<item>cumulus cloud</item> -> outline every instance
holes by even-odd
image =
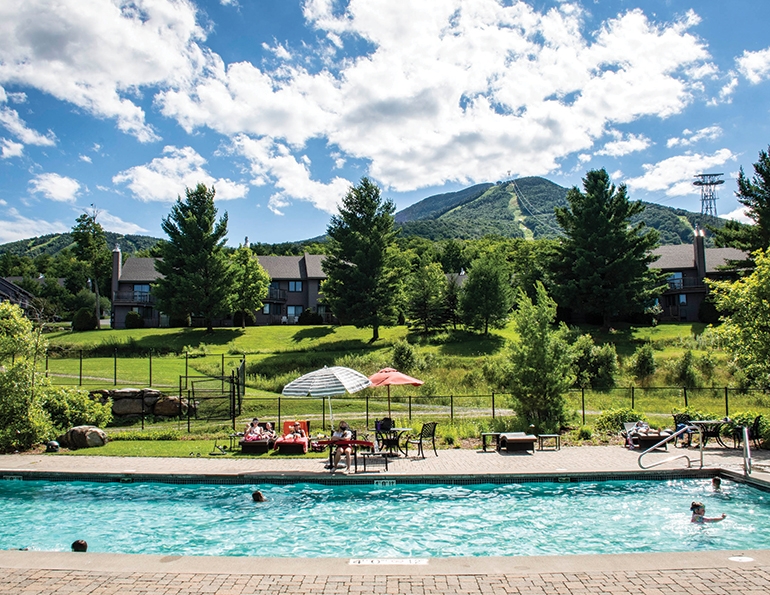
[[[16,209],[12,208],[7,211],[5,218],[0,219],[0,244],[53,233],[60,233],[69,231],[71,226],[59,221],[50,222],[40,219],[32,219],[22,216]]]
[[[748,216],[746,211],[746,207],[742,206],[729,213],[720,215],[719,216],[724,219],[733,220],[746,224],[753,224],[756,222]]]
[[[200,183],[215,187],[217,199],[224,200],[246,197],[248,186],[226,179],[213,177],[203,167],[207,161],[191,147],[178,148],[167,145],[163,150],[164,156],[153,159],[149,164],[132,167],[117,174],[112,180],[114,184],[126,184],[137,199],[147,202],[157,201],[171,203],[184,193],[185,188],[194,188]]]
[[[649,147],[651,143],[650,139],[641,134],[637,135],[629,134],[624,138],[621,134],[616,134],[616,139],[605,144],[604,148],[596,152],[597,155],[604,155],[613,157],[617,157],[644,150]]]
[[[24,145],[5,138],[0,138],[0,145],[1,147],[0,158],[4,159],[21,156],[23,153],[23,149]]]
[[[105,230],[123,234],[136,234],[149,231],[136,223],[127,222],[105,210],[99,210],[98,220]]]
[[[45,197],[53,201],[74,203],[81,187],[79,182],[71,178],[54,173],[44,173],[38,175],[29,182],[31,192],[41,194]]]
[[[691,153],[675,156],[653,164],[644,164],[643,168],[645,172],[642,176],[626,179],[627,185],[632,188],[650,191],[662,191],[668,196],[680,196],[697,193],[697,187],[693,186],[694,176],[701,173],[710,172],[716,167],[725,165],[728,161],[735,161],[737,157],[729,149],[723,148],[710,155]]]
[[[24,144],[29,144],[43,146],[55,146],[55,136],[50,130],[45,136],[29,128],[16,111],[6,107],[0,107],[0,125],[4,126],[7,130],[19,139]]]
[[[268,207],[273,213],[283,215],[283,210],[294,200],[311,202],[317,209],[336,214],[338,201],[342,198],[352,184],[343,178],[336,177],[328,183],[322,183],[311,179],[309,159],[305,156],[298,158],[292,154],[289,148],[266,138],[253,139],[245,135],[239,135],[234,139],[233,148],[236,152],[247,158],[251,165],[251,170],[254,177],[252,184],[261,185],[270,183],[280,190],[269,198]]]
[[[736,60],[739,72],[745,76],[751,84],[757,84],[770,77],[770,47],[759,51],[746,51],[739,57]]]
[[[64,101],[68,101],[99,117],[115,118],[120,129],[143,141],[155,140],[158,136],[145,120],[145,113],[136,101],[137,91],[143,87],[174,84],[192,76],[203,60],[204,51],[196,44],[205,34],[196,21],[196,9],[190,0],[137,0],[133,2],[106,2],[99,0],[4,0],[0,5],[0,81],[28,85]]]
[[[690,146],[704,140],[714,140],[718,138],[722,135],[723,131],[721,127],[717,125],[703,128],[694,132],[688,129],[682,130],[682,137],[673,137],[667,140],[667,147],[671,148],[678,146]]]
[[[327,38],[327,45],[301,55],[286,48],[273,52],[281,66],[269,71],[245,62],[229,64],[210,54],[205,77],[160,93],[156,99],[163,112],[190,131],[205,126],[231,136],[243,133],[300,150],[310,138],[323,138],[340,156],[368,161],[370,176],[396,190],[405,191],[441,183],[496,179],[501,171],[513,170],[518,175],[546,174],[559,168],[560,160],[570,154],[590,150],[609,126],[648,116],[666,117],[680,112],[691,102],[702,78],[714,70],[702,41],[688,31],[699,21],[692,11],[676,22],[652,23],[639,9],[626,12],[605,22],[598,31],[586,31],[580,8],[567,2],[543,13],[521,2],[506,7],[496,0],[425,0],[405,6],[388,0],[351,0],[344,9],[328,0],[309,0],[302,6],[308,24]],[[638,150],[645,140],[628,138],[626,144],[611,145],[606,151]],[[363,40],[370,51],[353,59],[346,48]]]

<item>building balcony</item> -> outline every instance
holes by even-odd
[[[287,292],[284,290],[274,288],[270,288],[268,295],[263,301],[278,302],[285,302],[287,298]]]
[[[704,288],[706,287],[704,281],[693,277],[685,277],[683,278],[669,279],[667,282],[667,290],[672,291],[676,291],[685,289]]]
[[[113,304],[116,305],[120,304],[123,305],[150,305],[155,303],[155,298],[148,292],[144,292],[127,290],[125,291],[118,291],[113,294]]]

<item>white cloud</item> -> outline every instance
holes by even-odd
[[[311,202],[316,208],[331,213],[337,213],[337,204],[351,186],[351,182],[337,176],[326,184],[311,179],[309,159],[303,155],[299,159],[292,155],[289,148],[265,138],[256,140],[244,135],[239,135],[234,140],[233,147],[235,151],[248,159],[250,163],[255,185],[262,185],[268,182],[280,190],[269,198],[268,208],[276,214],[283,214],[282,210],[294,200]]]
[[[124,221],[118,217],[111,214],[107,211],[100,210],[98,216],[98,220],[105,230],[123,234],[137,234],[148,230],[137,224]]]
[[[668,139],[666,145],[670,148],[678,146],[690,146],[704,140],[715,140],[721,136],[723,132],[722,128],[716,124],[712,126],[703,128],[694,132],[688,129],[683,130],[682,137],[673,137]]]
[[[749,217],[746,212],[746,207],[742,206],[729,213],[720,215],[719,216],[724,219],[733,220],[746,224],[753,224],[756,222]]]
[[[79,154],[79,159],[84,162],[88,163],[92,163],[92,159],[89,156],[81,154],[80,156]]]
[[[604,148],[596,152],[597,155],[604,155],[613,157],[617,157],[644,150],[649,147],[651,143],[650,139],[641,134],[637,135],[633,134],[628,134],[624,139],[620,134],[618,139],[605,144]]]
[[[167,145],[163,150],[164,156],[153,159],[149,164],[132,167],[117,174],[112,180],[114,184],[126,184],[137,199],[144,201],[174,202],[179,196],[184,194],[185,188],[194,188],[200,183],[215,187],[217,199],[224,200],[242,198],[248,193],[248,186],[221,178],[216,179],[203,168],[206,160],[190,147],[178,148]]]
[[[690,153],[669,158],[654,164],[643,164],[645,172],[642,176],[627,179],[626,182],[629,187],[650,191],[662,191],[668,196],[680,196],[697,193],[697,187],[693,186],[694,176],[704,172],[710,172],[715,167],[724,165],[729,161],[736,161],[736,156],[727,148],[716,151],[713,155],[694,154]]]
[[[204,51],[197,44],[205,35],[196,21],[196,9],[190,0],[137,0],[133,2],[108,2],[100,0],[4,0],[0,5],[0,83],[9,82],[29,86],[71,103],[99,117],[115,118],[119,128],[143,141],[155,140],[157,136],[145,120],[145,112],[135,101],[140,88],[178,83],[191,77],[203,62]]]
[[[10,140],[11,139],[0,138],[0,145],[2,145],[2,151],[0,154],[0,158],[4,159],[21,156],[23,153],[23,149],[24,145]]]
[[[58,221],[51,222],[39,219],[31,219],[24,217],[15,209],[11,208],[7,213],[8,218],[0,219],[0,243],[5,243],[53,233],[60,233],[69,231],[70,227],[62,222]]]
[[[741,56],[736,59],[739,71],[753,84],[757,84],[770,77],[770,47],[762,50],[753,52],[751,51],[745,51]]]
[[[47,135],[43,135],[27,127],[16,111],[3,106],[0,110],[0,124],[17,137],[22,143],[43,146],[55,146],[55,135],[49,130]]]
[[[80,189],[79,182],[71,178],[54,173],[44,173],[38,175],[29,182],[31,192],[43,194],[47,198],[59,202],[67,202],[74,203]]]
[[[156,99],[164,114],[175,119],[189,131],[205,126],[231,136],[243,133],[300,151],[309,139],[320,138],[344,158],[368,161],[370,175],[388,187],[404,191],[442,183],[495,179],[499,172],[515,169],[517,175],[542,175],[558,169],[561,158],[591,149],[609,126],[651,116],[666,117],[681,112],[700,90],[700,79],[715,71],[702,41],[687,31],[699,21],[692,11],[674,23],[653,23],[639,10],[631,10],[605,22],[598,32],[585,30],[582,11],[568,2],[542,13],[521,2],[508,6],[494,0],[424,0],[406,5],[388,0],[351,0],[343,10],[329,0],[309,0],[302,6],[309,25],[328,37],[327,45],[305,49],[275,48],[274,57],[282,63],[271,71],[243,62],[226,65],[218,56],[210,55],[205,77],[160,93]],[[364,39],[372,49],[367,55],[351,58],[346,44]],[[607,151],[637,150],[646,142],[642,137],[603,149]]]

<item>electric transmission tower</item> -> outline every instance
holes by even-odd
[[[725,174],[719,173],[711,174],[698,174],[694,177],[698,178],[692,183],[701,188],[701,214],[716,217],[717,213],[716,203],[718,196],[716,190],[716,186],[723,184],[724,180],[719,177]]]

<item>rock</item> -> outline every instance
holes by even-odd
[[[155,415],[167,417],[176,417],[187,412],[186,400],[182,400],[180,409],[180,397],[162,396],[155,404],[153,411]]]
[[[117,389],[110,391],[110,395],[114,400],[127,399],[140,399],[142,396],[142,390],[133,388],[126,388],[122,389]]]
[[[114,416],[142,415],[142,398],[131,399],[123,398],[118,400],[113,401],[112,410]]]
[[[108,442],[107,434],[100,428],[93,426],[78,426],[71,429],[63,435],[58,438],[58,442],[62,445],[71,449],[88,448],[103,446]]]

